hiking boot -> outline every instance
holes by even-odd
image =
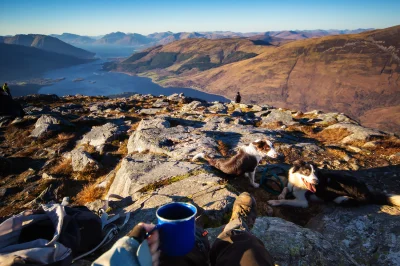
[[[257,215],[256,206],[256,202],[254,198],[247,192],[242,192],[236,199],[233,206],[232,215],[230,221],[237,220],[237,219],[246,224],[249,230],[252,229],[253,226],[255,222]]]

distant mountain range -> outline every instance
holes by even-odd
[[[87,62],[88,60],[58,53],[47,51],[33,47],[19,45],[0,43],[0,56],[1,60],[0,69],[0,81],[5,82],[13,80],[34,78],[38,77],[45,72],[53,69],[66,67]]]
[[[268,42],[272,44],[277,45],[295,40],[332,35],[349,34],[358,33],[373,29],[359,29],[355,30],[315,30],[293,31],[280,31],[258,32],[245,33],[226,31],[200,32],[181,32],[177,33],[169,32],[164,32],[154,33],[147,35],[143,35],[136,33],[131,33],[115,32],[105,35],[101,38],[97,39],[68,33],[64,33],[61,35],[50,35],[63,41],[74,45],[87,44],[119,45],[141,47],[148,47],[158,45],[164,45],[178,40],[198,38],[214,39],[231,38],[250,38],[253,40],[259,40]]]
[[[9,37],[0,37],[0,43],[20,45],[25,46],[38,48],[45,51],[52,52],[85,59],[89,59],[94,58],[95,54],[80,48],[75,47],[56,38],[49,36],[45,35],[33,34],[24,35],[20,34],[22,35],[17,35]]]
[[[51,35],[50,36],[58,39],[62,41],[73,45],[80,44],[91,44],[95,42],[97,40],[88,36],[82,36],[74,34],[68,33],[64,33],[60,35],[53,34]]]
[[[237,91],[241,92],[243,100],[248,103],[270,104],[274,106],[308,110],[317,109],[325,111],[337,111],[347,113],[360,120],[364,125],[400,133],[400,26],[385,29],[345,35],[324,36],[334,32],[318,31],[296,31],[267,33],[246,39],[219,39],[215,40],[199,39],[180,40],[166,45],[153,47],[135,54],[120,63],[112,63],[104,66],[109,70],[148,76],[161,85],[175,87],[189,87],[224,96],[232,99]],[[277,40],[281,42],[280,46],[269,45]]]

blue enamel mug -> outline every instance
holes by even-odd
[[[159,232],[160,238],[160,250],[170,256],[182,256],[188,253],[193,249],[195,242],[195,217],[197,213],[196,207],[188,203],[174,202],[161,206],[156,212],[156,214],[158,221],[156,228]]]

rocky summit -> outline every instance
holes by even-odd
[[[400,140],[396,135],[364,127],[344,113],[326,113],[316,110],[308,112],[277,108],[272,106],[209,102],[176,94],[169,96],[135,95],[123,98],[77,96],[34,95],[18,98],[26,113],[24,119],[0,116],[0,220],[26,209],[36,208],[40,204],[52,201],[61,202],[64,197],[69,197],[72,205],[86,205],[95,212],[112,193],[121,196],[122,200],[111,202],[109,211],[113,213],[130,212],[131,217],[121,236],[125,235],[138,221],[156,222],[155,211],[159,206],[172,201],[191,202],[199,208],[200,220],[209,233],[211,243],[230,218],[233,203],[239,192],[248,191],[257,199],[258,217],[252,231],[264,244],[278,265],[400,265],[400,208],[373,205],[351,208],[343,208],[328,204],[313,204],[307,209],[268,206],[267,200],[277,199],[277,195],[262,187],[253,188],[247,178],[240,176],[228,176],[204,163],[190,161],[195,154],[203,152],[215,158],[231,156],[240,147],[258,139],[270,139],[281,156],[276,159],[265,159],[257,169],[256,182],[262,181],[270,189],[278,191],[279,187],[268,179],[273,174],[278,175],[283,183],[287,182],[287,172],[293,162],[299,159],[311,162],[327,171],[341,171],[355,176],[372,188],[389,193],[400,194]]]

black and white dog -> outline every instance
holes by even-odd
[[[249,178],[251,183],[255,188],[259,188],[259,184],[255,182],[255,177],[256,169],[261,159],[267,156],[273,158],[277,158],[278,155],[274,148],[272,143],[268,140],[256,140],[256,141],[249,144],[250,145],[240,147],[239,152],[231,158],[214,159],[209,157],[203,153],[199,153],[193,157],[192,161],[202,158],[206,160],[210,165],[218,169],[227,174],[234,175],[243,175],[243,174]]]
[[[363,183],[356,179],[355,177],[338,172],[323,172],[317,169],[311,164],[300,161],[296,161],[293,166],[289,171],[288,184],[283,190],[281,194],[278,196],[278,200],[269,200],[268,204],[272,206],[282,206],[282,205],[307,208],[309,204],[309,200],[314,201],[332,201],[339,205],[348,206],[353,206],[363,204],[368,204],[389,205],[400,206],[400,195],[393,195],[372,191]],[[292,193],[295,199],[291,200],[285,199],[288,192]]]

